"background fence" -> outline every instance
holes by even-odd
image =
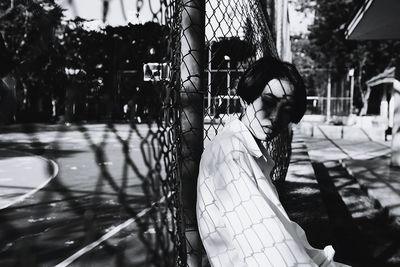
[[[93,262],[106,266],[187,266],[187,252],[198,253],[191,248],[192,242],[185,242],[185,232],[196,231],[195,198],[198,163],[204,146],[218,133],[229,115],[239,116],[244,105],[236,95],[237,82],[244,70],[258,58],[264,55],[277,55],[273,33],[273,19],[268,14],[274,7],[274,1],[245,0],[233,1],[223,0],[193,1],[150,1],[137,1],[136,15],[142,23],[151,21],[141,27],[132,25],[125,28],[105,28],[101,33],[108,37],[95,44],[93,31],[84,38],[78,34],[85,34],[79,21],[71,28],[62,23],[52,32],[58,34],[61,41],[67,32],[76,42],[76,54],[65,55],[68,60],[55,68],[65,74],[67,87],[49,95],[50,102],[35,93],[29,98],[35,87],[27,82],[33,71],[14,69],[14,76],[20,81],[16,96],[22,95],[20,102],[43,107],[43,102],[53,103],[48,108],[72,125],[50,125],[24,124],[18,127],[3,128],[1,146],[10,151],[23,151],[53,159],[60,167],[60,171],[47,187],[22,203],[1,211],[3,249],[0,253],[0,262],[22,266],[86,264]],[[274,180],[284,179],[289,161],[291,134],[289,128],[265,146],[277,164],[272,175]],[[92,55],[105,61],[95,63],[96,69],[73,63],[84,61],[92,54],[94,46],[106,56]],[[16,44],[11,27],[2,29],[8,46],[13,53]],[[101,120],[107,124],[86,124],[84,114],[90,114],[93,122],[98,114],[105,113]],[[59,53],[67,49],[56,37],[50,45]],[[109,1],[103,1],[104,15],[109,8]],[[167,75],[161,73],[156,66],[164,66]],[[34,33],[28,32],[24,38],[29,39]],[[31,23],[28,16],[23,23]]]
[[[329,97],[313,96],[308,96],[307,99],[308,114],[323,115],[327,115],[328,102],[328,98],[330,102],[330,111],[332,116],[349,116],[351,113],[352,103],[350,97],[333,97],[327,98]]]
[[[310,79],[310,74],[306,71],[304,72],[308,84],[307,109],[306,114],[319,115],[323,115],[327,116],[327,120],[330,120],[332,116],[347,116],[355,112],[353,109],[354,81],[354,77],[347,75],[337,75],[332,78],[329,69],[322,69],[313,70],[312,75],[312,79]],[[314,87],[317,83],[319,87]]]

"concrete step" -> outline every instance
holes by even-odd
[[[321,187],[321,193],[328,211],[330,223],[334,229],[338,260],[343,258],[343,262],[356,266],[400,266],[400,248],[397,240],[400,234],[399,230],[388,215],[387,209],[383,208],[380,204],[368,195],[355,178],[348,174],[345,168],[338,162],[331,161],[323,163],[312,163],[316,172],[317,179]]]
[[[357,126],[349,126],[321,124],[311,123],[307,122],[303,122],[296,126],[302,134],[309,137],[320,138],[340,139],[362,141],[385,141],[385,133],[386,127],[374,127],[364,128]],[[389,135],[388,138],[392,138]]]
[[[400,170],[389,169],[388,157],[390,150],[388,142],[383,141],[371,140],[362,136],[357,127],[343,128],[346,135],[346,130],[355,132],[343,139],[340,138],[340,126],[327,126],[320,131],[322,137],[306,137],[305,139],[315,172],[328,213],[330,222],[334,230],[338,256],[348,260],[343,262],[350,263],[354,266],[400,266],[400,238],[400,230],[396,220],[396,215],[400,205],[398,176],[400,178]],[[365,258],[370,258],[366,262]]]
[[[386,208],[395,221],[400,225],[400,185],[399,181],[400,175],[400,168],[390,167],[390,155],[377,157],[367,160],[354,160],[347,159],[342,161],[343,165],[351,175],[357,178],[357,180],[370,197],[379,202],[381,206]]]
[[[313,247],[322,248],[332,243],[333,233],[329,224],[328,215],[326,208],[323,202],[320,190],[304,141],[301,136],[295,134],[292,146],[292,153],[291,160],[285,182],[279,185],[278,190],[281,202],[285,209],[291,219],[299,224],[306,232],[308,240]]]

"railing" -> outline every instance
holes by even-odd
[[[316,96],[307,96],[307,110],[306,114],[321,115],[327,116],[328,112],[328,108],[330,107],[330,116],[347,116],[351,114],[352,110],[352,102],[350,97],[329,97],[331,98]],[[328,99],[330,99],[330,103],[328,106]]]

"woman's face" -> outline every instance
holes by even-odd
[[[291,115],[293,111],[294,102],[293,95],[293,85],[288,81],[280,79],[273,79],[266,85],[259,98],[258,98],[247,107],[245,116],[247,117],[249,127],[255,137],[260,140],[268,141],[275,137],[278,133],[287,127],[291,120]]]

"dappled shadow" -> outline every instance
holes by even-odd
[[[64,260],[70,255],[102,237],[115,226],[132,219],[130,223],[114,236],[102,241],[100,245],[89,254],[96,255],[96,262],[104,261],[112,264],[132,261],[128,254],[121,252],[122,247],[125,251],[138,250],[141,254],[136,266],[174,261],[173,257],[161,259],[159,255],[173,255],[177,248],[171,245],[178,234],[172,218],[177,215],[170,198],[176,183],[166,179],[166,168],[175,162],[160,164],[165,161],[167,153],[161,151],[166,144],[159,143],[159,135],[167,135],[170,130],[165,128],[155,128],[150,125],[125,125],[123,131],[116,129],[112,123],[100,130],[96,129],[95,133],[83,125],[75,125],[73,130],[63,132],[51,133],[51,141],[41,141],[49,138],[50,131],[30,128],[24,142],[3,141],[3,146],[12,147],[14,155],[19,153],[23,154],[27,152],[54,159],[60,165],[60,173],[44,189],[22,202],[1,211],[0,234],[1,238],[0,265],[36,266],[44,263],[54,265]],[[135,242],[129,242],[124,240],[135,234]],[[132,154],[131,149],[140,148],[139,153]],[[91,165],[80,171],[80,164]],[[147,234],[148,229],[160,234]],[[72,146],[67,142],[74,142],[72,149],[64,149]],[[76,178],[70,175],[75,173],[80,173]],[[116,164],[113,158],[117,158],[120,162]],[[97,255],[103,255],[101,260],[97,259]]]
[[[328,212],[334,234],[334,243],[337,253],[337,257],[338,261],[342,261],[350,264],[353,266],[377,266],[376,264],[370,256],[370,254],[366,254],[368,241],[360,232],[346,206],[339,194],[332,181],[326,168],[320,163],[312,163],[321,189],[321,193]]]
[[[49,147],[53,142],[43,143],[39,142],[35,143],[30,143],[29,141],[25,142],[9,142],[11,141],[1,142],[0,140],[0,145],[3,149],[14,150],[14,151],[7,151],[1,153],[0,158],[3,157],[7,158],[14,157],[18,157],[25,156],[22,154],[18,154],[14,152],[15,151],[21,152],[30,153],[37,155],[50,156],[50,155],[56,158],[63,157],[73,157],[75,154],[84,152],[86,150],[66,149],[57,149]]]
[[[368,188],[377,188],[381,187],[390,189],[390,193],[400,196],[400,182],[398,178],[400,173],[400,170],[390,167],[390,157],[386,156],[387,157],[379,157],[365,161],[358,160],[346,161],[345,163],[351,170],[354,176],[356,176],[361,183]]]
[[[332,243],[333,236],[325,209],[321,199],[318,185],[314,183],[295,182],[295,178],[290,181],[286,181],[284,185],[280,187],[279,191],[280,199],[286,211],[291,219],[299,224],[305,231],[310,244],[316,247],[321,248]]]
[[[389,217],[386,209],[382,209],[378,203],[368,198],[363,190],[358,187],[356,180],[348,175],[341,165],[335,160],[325,162],[324,164],[315,162],[311,167],[306,148],[299,140],[293,147],[292,157],[286,182],[278,186],[281,201],[290,217],[304,228],[311,244],[321,248],[331,243],[336,251],[335,260],[354,266],[395,266],[399,262],[395,259],[400,251],[397,240],[399,233]]]
[[[335,235],[339,256],[356,266],[397,266],[398,262],[397,258],[399,254],[399,243],[397,242],[400,232],[394,225],[388,215],[387,209],[381,207],[378,202],[373,201],[359,185],[355,179],[349,175],[343,167],[339,163],[326,165],[319,163],[313,163],[318,181],[321,186],[321,191]]]

